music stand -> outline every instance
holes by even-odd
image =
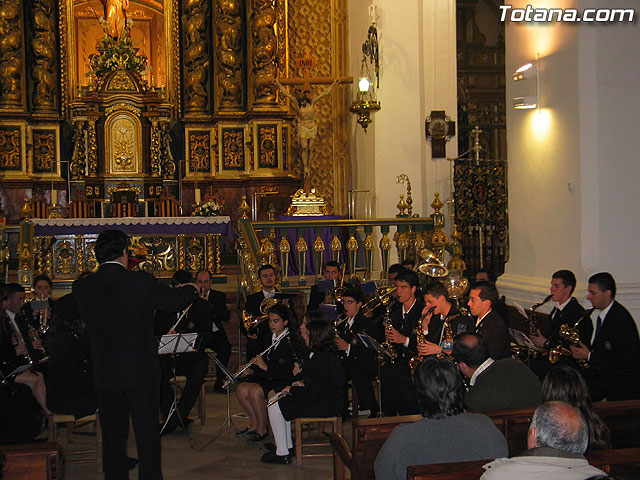
[[[184,430],[188,438],[190,446],[193,449],[191,437],[177,407],[178,403],[176,365],[176,357],[178,353],[186,353],[196,351],[195,344],[198,337],[198,333],[186,333],[182,334],[168,334],[161,337],[158,348],[158,355],[171,354],[172,358],[172,369],[173,383],[172,387],[173,393],[173,400],[164,423],[160,431],[160,436],[164,432],[174,413],[177,417],[180,425]]]
[[[238,380],[217,357],[217,355],[213,352],[208,351],[207,353],[211,359],[212,357],[222,373],[224,373],[228,380],[225,388],[226,392],[227,406],[226,405],[227,413],[226,418],[219,430],[218,433],[209,440],[201,447],[198,449],[201,451],[221,436],[224,431],[228,428],[232,428],[237,432],[238,430],[232,420],[230,412],[230,386]]]
[[[375,351],[377,353],[378,373],[378,378],[377,382],[378,386],[378,391],[380,406],[379,404],[378,418],[383,417],[381,380],[381,363],[383,358],[387,357],[388,361],[392,362],[394,358],[386,349],[382,347],[378,341],[365,332],[355,334],[365,347]]]

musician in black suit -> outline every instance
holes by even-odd
[[[508,326],[509,321],[508,313],[508,309],[505,298],[498,293],[498,299],[494,305],[493,308],[504,321]],[[491,282],[495,287],[497,280],[496,274],[492,271],[484,268],[480,268],[476,273],[474,279],[476,282],[481,280]]]
[[[334,327],[318,311],[309,313],[309,321],[306,326],[307,335],[304,341],[312,352],[303,360],[303,380],[295,381],[284,387],[270,392],[270,399],[277,391],[288,394],[269,407],[268,412],[277,451],[265,453],[261,459],[264,463],[287,464],[291,463],[293,445],[291,431],[291,420],[300,417],[327,417],[339,415],[342,408],[342,390],[344,383],[344,373],[340,362],[336,355]]]
[[[97,273],[76,281],[72,289],[80,315],[86,325],[91,350],[102,430],[105,479],[127,479],[126,445],[130,414],[133,422],[138,453],[140,479],[158,479],[162,477],[160,461],[160,443],[158,421],[160,374],[157,350],[158,346],[154,333],[154,310],[180,311],[199,297],[196,287],[191,285],[175,288],[160,284],[158,280],[145,271],[127,271],[129,238],[124,232],[117,230],[104,230],[98,237],[94,248],[99,267]]]
[[[208,369],[209,359],[204,347],[207,343],[212,332],[213,314],[211,304],[202,298],[195,300],[184,312],[171,313],[160,311],[156,311],[156,336],[160,336],[170,333],[198,333],[198,338],[196,344],[197,351],[177,354],[175,360],[175,373],[173,369],[174,365],[173,356],[169,354],[160,355],[161,380],[160,399],[161,411],[167,424],[163,431],[163,435],[171,432],[177,428],[180,424],[178,417],[174,415],[168,420],[169,411],[173,400],[173,392],[170,382],[174,375],[185,375],[186,383],[181,393],[177,408],[180,417],[186,428],[192,421],[187,417],[198,397]],[[173,286],[177,288],[193,283],[193,278],[187,270],[177,270],[172,277]]]
[[[247,296],[244,308],[245,311],[253,316],[261,316],[260,306],[265,298],[273,298],[277,291],[275,287],[276,279],[275,270],[273,266],[266,264],[260,266],[258,270],[258,278],[262,286],[262,290]],[[247,362],[262,350],[260,348],[261,344],[259,338],[269,336],[268,322],[262,322],[254,332],[247,332],[241,320],[239,326],[240,332],[247,338],[246,353]]]
[[[10,344],[13,349],[7,348],[4,352],[5,357],[1,360],[11,366],[11,370],[30,362],[36,364],[45,357],[43,347],[36,330],[31,324],[23,309],[25,294],[25,288],[16,283],[10,283],[6,285],[7,297],[5,304],[6,312],[6,328],[10,333]],[[46,405],[46,388],[44,376],[39,369],[30,369],[22,372],[15,377],[14,381],[28,386],[37,402],[45,413],[50,413]]]
[[[473,331],[475,326],[473,320],[466,312],[462,312],[457,306],[451,302],[447,289],[441,282],[437,281],[429,284],[426,288],[424,295],[425,306],[422,313],[423,317],[422,326],[426,341],[418,343],[417,348],[421,356],[434,355],[442,352],[451,353],[452,342],[446,338],[444,326],[446,321],[449,325],[452,338],[459,334]]]
[[[318,309],[320,304],[332,302],[334,300],[331,296],[331,290],[327,291],[323,291],[319,290],[318,286],[314,284],[311,288],[309,300],[307,308],[309,311]],[[334,260],[328,262],[324,265],[323,272],[325,280],[333,280],[333,287],[338,285],[340,273],[340,264]]]
[[[300,364],[302,348],[302,343],[297,334],[297,324],[294,311],[281,304],[269,308],[267,323],[271,333],[268,337],[261,337],[260,352],[267,350],[263,355],[258,354],[251,359],[252,366],[243,373],[250,376],[236,389],[236,396],[249,417],[249,423],[245,429],[238,432],[239,436],[244,436],[250,443],[257,444],[262,442],[268,438],[268,418],[266,404],[266,394],[271,390],[278,391],[293,381],[295,364]]]
[[[417,354],[417,347],[416,330],[424,305],[421,299],[415,296],[419,281],[418,276],[415,272],[407,270],[398,274],[394,281],[397,287],[397,298],[402,306],[391,312],[392,328],[385,330],[385,336],[393,345],[393,350],[397,356],[393,364],[388,364],[382,369],[381,376],[382,409],[386,416],[416,414],[419,410],[412,382],[409,366],[409,360]]]
[[[487,346],[490,356],[495,360],[506,358],[510,356],[508,327],[504,321],[493,308],[498,299],[498,294],[496,286],[486,281],[477,281],[473,285],[469,294],[469,298],[468,305],[471,312],[476,318],[475,332],[482,336]]]
[[[32,326],[37,329],[41,329],[40,320],[41,313],[47,317],[43,319],[45,323],[45,329],[47,325],[47,321],[51,316],[52,310],[56,301],[50,298],[52,291],[52,281],[46,274],[41,274],[34,277],[33,282],[33,287],[35,295],[35,299],[25,303],[23,309]],[[41,303],[47,306],[46,311],[38,306]]]
[[[637,380],[640,363],[640,343],[637,326],[627,309],[615,300],[616,288],[615,279],[607,272],[601,272],[590,277],[587,298],[595,309],[590,316],[594,331],[589,345],[581,341],[580,346],[570,346],[573,357],[577,359],[588,360],[590,368],[581,370],[590,389],[593,400],[598,401],[604,398],[608,400],[640,399],[640,385]]]
[[[373,418],[377,416],[379,409],[375,396],[372,383],[377,374],[377,356],[374,351],[365,347],[357,335],[359,333],[365,333],[370,336],[375,337],[375,325],[360,312],[363,301],[362,291],[353,287],[348,289],[343,298],[344,312],[344,321],[336,327],[339,335],[336,339],[336,347],[342,355],[342,362],[346,375],[346,380],[351,378],[352,386],[356,393],[359,405],[353,405],[353,408],[358,408],[364,410],[370,410],[370,417]],[[348,405],[347,392],[345,387],[345,405]],[[345,407],[344,413],[348,412]]]
[[[202,269],[196,273],[196,285],[199,290],[201,296],[211,304],[213,317],[212,330],[206,339],[206,343],[202,344],[202,348],[210,348],[216,352],[217,359],[227,368],[228,363],[231,353],[231,347],[223,323],[228,322],[231,315],[226,303],[226,296],[223,292],[211,289],[211,282],[212,276],[210,270]],[[219,366],[216,365],[216,379],[213,390],[218,393],[225,393],[222,387],[225,378]]]
[[[551,299],[555,304],[550,314],[551,326],[545,337],[538,328],[536,335],[530,335],[530,339],[536,347],[543,349],[544,353],[529,361],[530,368],[542,379],[552,366],[548,359],[548,351],[561,343],[560,330],[562,325],[574,326],[585,314],[585,310],[572,295],[576,286],[576,278],[572,271],[566,270],[558,270],[552,276],[550,289]],[[587,321],[581,321],[577,326],[582,342],[589,343],[592,332],[592,324]],[[577,367],[576,361],[572,361],[572,366]]]

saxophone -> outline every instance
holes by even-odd
[[[392,365],[397,357],[397,353],[392,343],[387,339],[379,346],[385,349],[388,353],[390,357],[388,359],[389,363]],[[383,319],[383,324],[386,331],[390,331],[393,327],[390,314],[392,304],[390,301],[385,307],[386,310]]]
[[[425,342],[424,326],[424,322],[427,316],[434,313],[435,307],[432,307],[421,317],[418,323],[418,327],[416,333],[416,338],[418,346],[419,345]],[[410,370],[412,377],[422,361],[424,357],[418,353],[418,354],[410,359],[408,363]]]

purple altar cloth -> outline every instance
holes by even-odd
[[[107,229],[119,229],[128,234],[201,234],[218,233],[226,236],[231,240],[233,233],[230,222],[230,217],[225,216],[217,217],[141,217],[107,218],[63,219],[33,219],[34,231],[35,236],[79,235],[84,234],[97,234]]]

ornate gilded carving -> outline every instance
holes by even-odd
[[[83,241],[83,235],[75,235],[76,255],[76,272],[78,275],[84,272],[85,270],[84,248]]]
[[[47,172],[51,173],[56,172],[56,164],[57,160],[56,155],[56,136],[54,130],[32,130],[33,140],[33,171],[36,173],[43,173]]]
[[[251,39],[251,69],[253,76],[253,89],[252,94],[254,107],[266,104],[274,104],[276,100],[276,90],[270,81],[278,76],[277,66],[278,40],[276,32],[276,21],[277,17],[275,0],[251,0],[252,9],[250,17]]]
[[[34,111],[55,111],[57,103],[57,81],[56,77],[57,57],[55,31],[55,5],[53,0],[33,0],[31,21],[33,36],[31,43],[33,54],[33,59],[31,75],[33,79],[32,101]]]
[[[215,25],[217,46],[216,51],[217,60],[216,71],[216,79],[217,85],[216,104],[217,110],[242,110],[244,102],[244,95],[242,82],[243,64],[243,49],[242,12],[241,3],[236,0],[216,0],[216,6]]]
[[[189,270],[199,270],[203,265],[203,261],[204,249],[200,241],[197,237],[192,237],[186,249],[186,265]]]
[[[191,131],[189,134],[189,171],[192,173],[206,173],[210,172],[210,163],[211,159],[210,154],[210,133],[207,131]]]
[[[107,166],[106,173],[111,174],[142,174],[142,127],[139,118],[127,112],[119,112],[106,119],[105,126],[105,153]]]
[[[178,250],[178,264],[177,269],[186,269],[185,260],[186,256],[185,255],[185,234],[179,234],[177,238]]]
[[[222,130],[222,154],[223,170],[245,170],[244,134],[244,128],[229,128]]]
[[[157,121],[152,121],[151,130],[150,153],[150,170],[152,176],[160,176],[160,134],[159,127]]]
[[[0,170],[15,170],[20,171],[22,168],[22,164],[21,131],[20,127],[8,126],[2,126],[0,129]]]
[[[330,244],[330,249],[332,252],[332,260],[338,262],[340,261],[340,253],[342,249],[342,244],[338,236],[339,235],[334,234]]]
[[[174,178],[176,169],[176,165],[172,155],[170,146],[171,140],[168,125],[165,121],[160,124],[160,171],[164,179]]]
[[[60,274],[64,275],[72,273],[75,267],[76,252],[69,240],[61,240],[55,246],[55,258],[54,260],[55,266],[54,270],[56,274]]]
[[[258,127],[258,168],[277,168],[278,164],[277,151],[277,128],[275,125],[261,126]]]
[[[88,120],[87,131],[88,174],[90,176],[96,176],[98,172],[98,161],[97,150],[96,135],[95,120]]]
[[[132,237],[132,247],[141,252],[145,252],[144,259],[137,265],[137,269],[147,271],[161,272],[162,271],[174,271],[176,268],[176,255],[174,243],[171,238],[155,237]]]
[[[24,98],[21,78],[24,66],[23,39],[22,40],[23,24],[22,14],[23,8],[22,0],[0,0],[0,107],[7,107],[12,109],[23,106]]]
[[[84,127],[84,121],[81,120],[74,123],[74,129],[73,142],[74,146],[72,160],[70,166],[71,178],[76,179],[82,178],[85,176],[86,166],[85,140]]]
[[[205,0],[186,0],[184,5],[183,16],[183,73],[185,114],[202,113],[207,113],[207,109],[210,104],[209,95],[209,70],[210,66],[208,45],[209,3]]]
[[[109,106],[105,108],[105,115],[108,116],[117,111],[121,111],[122,110],[131,112],[137,116],[141,116],[141,109],[129,103],[120,102]]]
[[[87,241],[84,246],[86,254],[86,271],[92,272],[96,271],[98,267],[98,263],[95,254],[95,240]]]
[[[111,77],[109,83],[106,87],[107,90],[116,91],[137,91],[136,85],[128,73],[121,71]]]

